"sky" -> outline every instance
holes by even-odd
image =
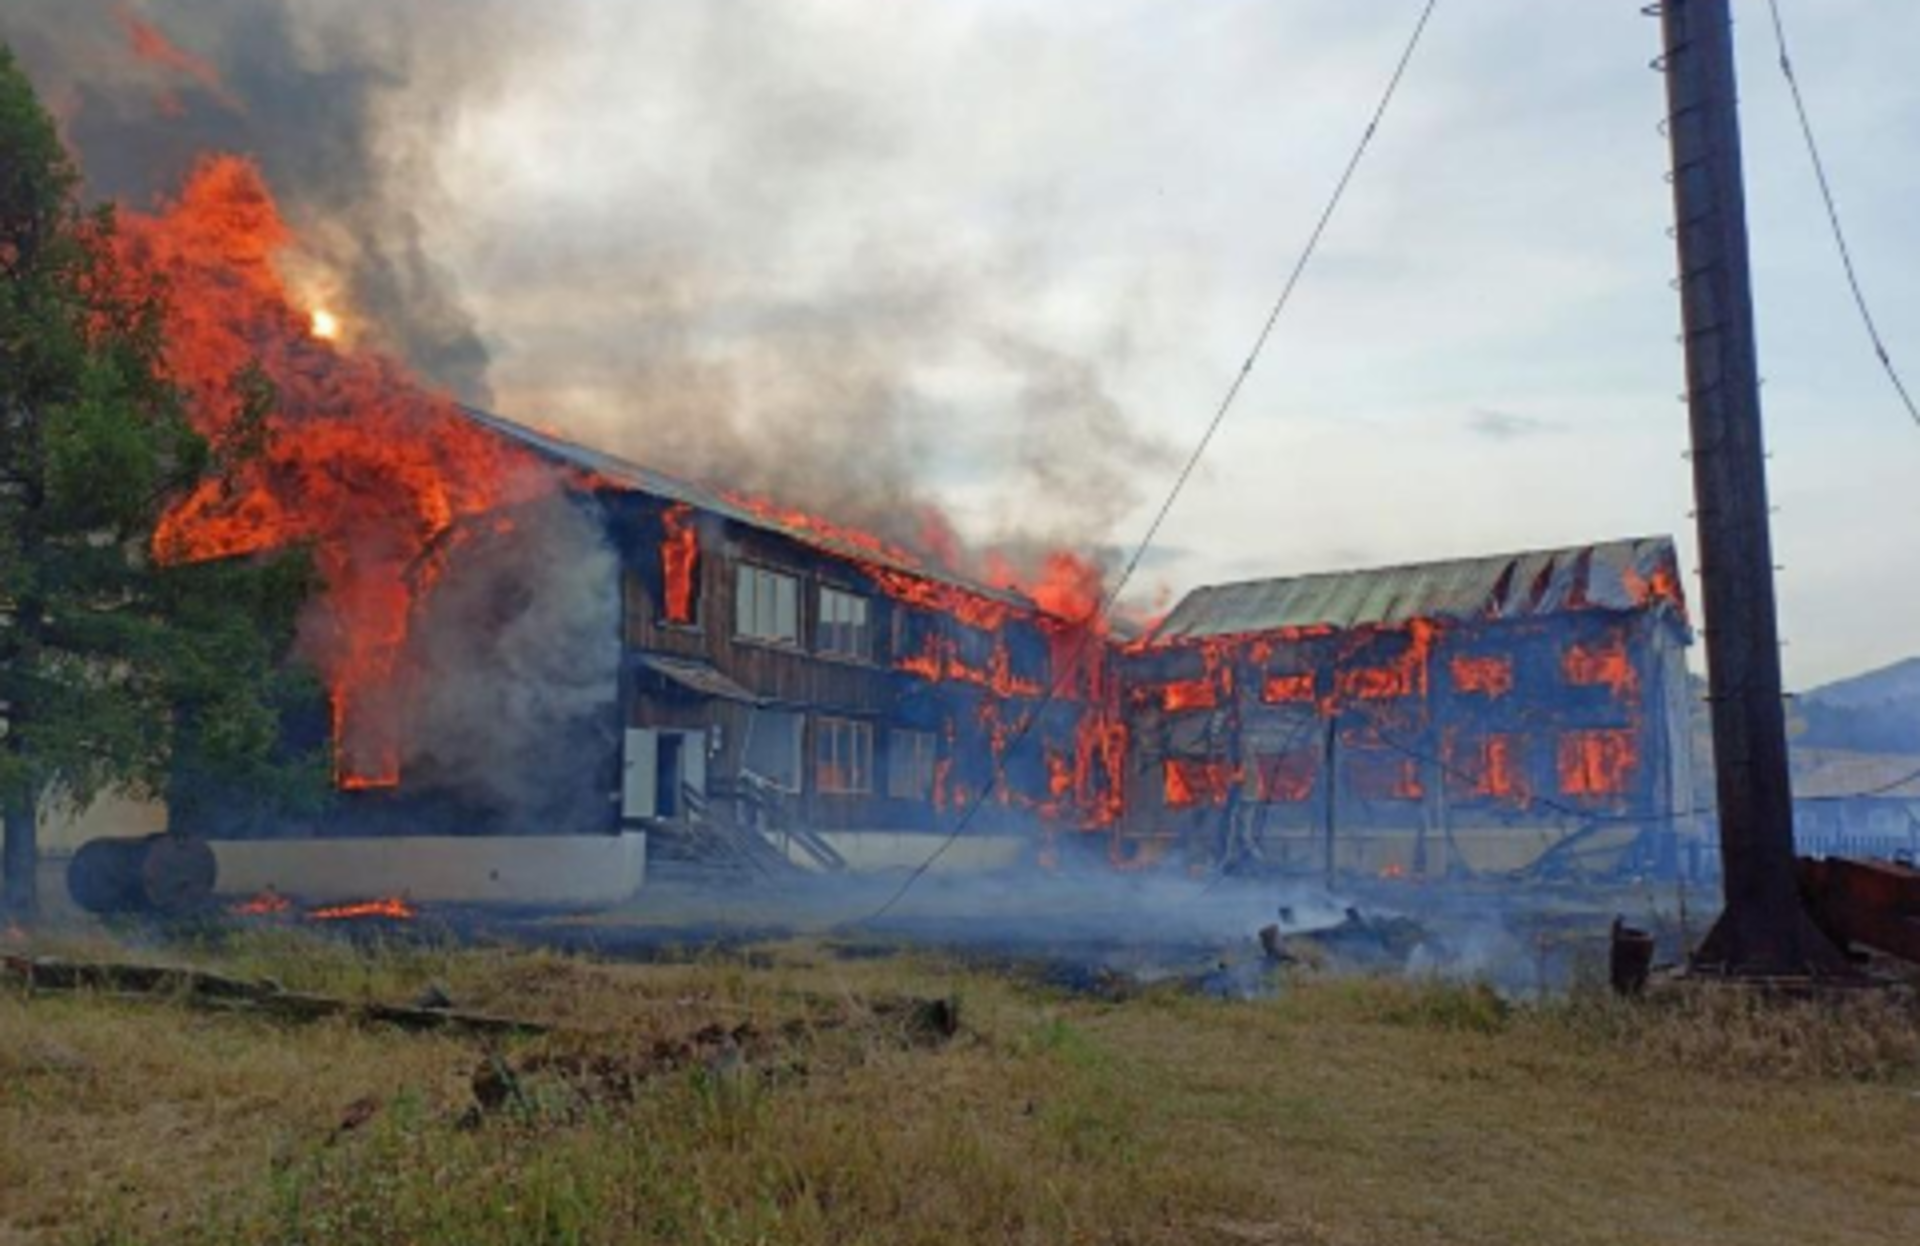
[[[347,89],[368,115],[369,181],[406,208],[416,260],[480,342],[450,383],[499,410],[666,467],[726,476],[869,512],[935,499],[976,539],[1062,541],[1112,553],[1136,541],[1235,374],[1379,95],[1423,0],[1130,0],[1038,6],[999,0],[430,1],[398,11],[363,0],[289,0],[294,74],[375,64]],[[1133,591],[1151,605],[1204,583],[1670,533],[1695,565],[1673,257],[1656,25],[1634,0],[1443,0],[1390,115],[1237,406],[1170,518]],[[1737,35],[1786,680],[1800,689],[1920,652],[1920,431],[1893,397],[1853,312],[1760,4],[1745,0]],[[1920,240],[1905,210],[1920,197],[1920,82],[1906,64],[1920,37],[1920,7],[1853,0],[1781,0],[1863,280],[1894,358],[1920,373]],[[77,132],[72,42],[50,37],[86,0],[5,0],[0,23]],[[137,10],[225,71],[261,60],[231,32],[238,0],[151,0]],[[333,107],[323,94],[278,117],[282,132]],[[260,116],[258,86],[233,87]]]

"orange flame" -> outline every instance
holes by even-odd
[[[207,90],[231,110],[241,111],[241,104],[228,90],[210,63],[181,49],[151,24],[142,20],[129,4],[116,6],[115,13],[135,57],[144,62],[191,79]],[[162,105],[167,112],[178,112],[179,102],[170,95],[162,95]]]
[[[157,527],[153,549],[163,563],[248,555],[310,542],[327,589],[317,616],[302,627],[301,654],[321,671],[333,693],[337,782],[348,789],[391,786],[399,782],[399,698],[391,686],[416,600],[429,589],[438,564],[423,557],[457,520],[537,496],[557,484],[555,473],[461,417],[451,401],[416,384],[395,362],[374,353],[343,356],[314,334],[312,319],[297,312],[274,262],[293,240],[256,168],[237,156],[215,156],[199,163],[177,201],[155,213],[125,212],[116,239],[123,270],[135,281],[164,281],[169,302],[165,370],[188,392],[195,427],[218,448],[246,438],[247,394],[235,381],[255,362],[276,387],[264,451],[176,502]]]
[[[661,516],[664,533],[661,544],[662,569],[665,588],[664,616],[667,622],[686,625],[694,622],[694,577],[698,555],[698,536],[692,522],[692,508],[689,504],[680,503],[667,507]]]
[[[1575,644],[1568,647],[1563,660],[1563,672],[1568,682],[1576,685],[1609,687],[1620,699],[1630,698],[1637,688],[1637,678],[1624,637],[1616,631],[1604,640],[1591,644]]]
[[[394,920],[414,920],[419,912],[405,897],[389,896],[360,902],[348,903],[313,909],[306,914],[308,920],[319,922],[345,921],[378,918]]]
[[[1511,691],[1514,680],[1512,661],[1509,657],[1495,655],[1483,656],[1455,655],[1449,664],[1454,688],[1461,693],[1477,693],[1496,699]]]
[[[1562,793],[1578,796],[1611,796],[1625,793],[1638,762],[1635,732],[1626,729],[1568,731],[1559,740],[1557,763]]]
[[[238,916],[263,916],[280,914],[290,911],[293,905],[291,900],[269,887],[254,897],[230,906],[229,913]]]

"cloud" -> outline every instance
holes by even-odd
[[[1466,415],[1466,427],[1474,434],[1498,441],[1508,441],[1566,431],[1563,425],[1543,418],[1489,408],[1474,408]]]

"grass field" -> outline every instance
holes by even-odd
[[[358,998],[404,1001],[435,981],[461,1006],[542,1019],[554,1033],[504,1044],[327,1021],[301,1024],[196,1009],[179,1002],[0,991],[0,1243],[955,1243],[959,1242],[1362,1243],[1913,1243],[1920,1233],[1920,1031],[1910,1006],[1878,1001],[1793,1006],[1701,995],[1631,1006],[1588,996],[1515,1007],[1476,987],[1297,976],[1269,1000],[1221,1003],[1166,989],[1118,1001],[1073,997],[931,956],[844,958],[826,944],[783,945],[683,964],[612,965],[536,952],[353,946],[293,932],[147,954]],[[943,1038],[903,999],[958,999],[959,1033]]]

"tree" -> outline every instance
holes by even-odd
[[[165,292],[118,270],[111,245],[113,214],[79,207],[77,176],[52,123],[8,48],[0,43],[0,806],[5,807],[0,907],[18,919],[36,908],[37,815],[49,802],[86,803],[106,789],[157,798],[182,768],[221,775],[237,792],[271,800],[308,795],[320,768],[316,759],[282,755],[278,707],[297,701],[300,676],[283,662],[299,607],[312,589],[310,561],[302,555],[192,566],[159,566],[149,555],[152,531],[169,502],[259,443],[272,389],[255,369],[234,378],[255,434],[215,448],[194,432],[181,391],[167,380],[161,361],[166,321]]]

